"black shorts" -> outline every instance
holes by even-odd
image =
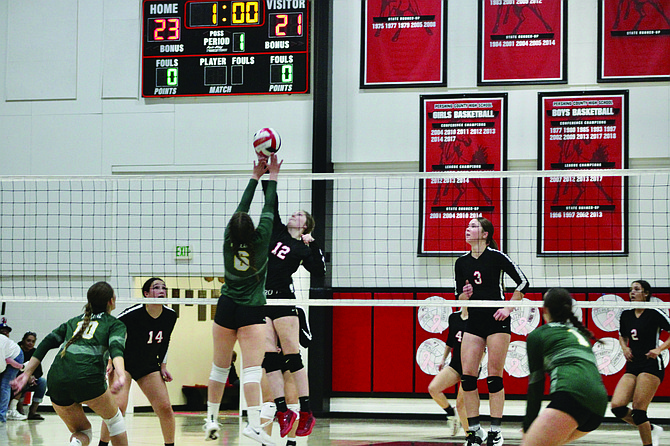
[[[648,373],[658,377],[662,382],[664,377],[664,369],[659,359],[648,359],[643,361],[627,362],[625,372],[637,376],[641,373]]]
[[[284,317],[293,316],[298,317],[298,312],[295,306],[278,306],[266,305],[265,308],[265,315],[272,320]]]
[[[131,375],[132,379],[136,381],[149,374],[155,372],[160,372],[161,368],[159,363],[144,363],[141,361],[129,361],[125,365],[125,370]]]
[[[484,339],[493,334],[502,333],[511,334],[510,317],[508,317],[501,321],[494,320],[493,313],[486,313],[474,312],[470,309],[470,314],[466,326],[465,332],[469,333]]]
[[[578,424],[577,430],[584,432],[590,432],[598,428],[602,422],[604,417],[596,414],[582,405],[568,392],[562,391],[551,393],[550,398],[551,400],[547,407],[559,410],[571,416]]]
[[[214,322],[222,327],[234,330],[246,326],[261,324],[265,324],[265,306],[250,306],[238,304],[227,296],[221,295],[218,300]]]
[[[460,375],[462,376],[463,372],[462,371],[462,365],[460,355],[456,358],[452,353],[452,356],[449,365],[452,368]]]

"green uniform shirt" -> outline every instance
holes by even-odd
[[[241,250],[242,261],[233,253],[228,226],[224,234],[224,245],[223,249],[225,273],[225,282],[221,288],[221,294],[227,296],[238,304],[252,306],[265,306],[266,300],[264,291],[267,271],[269,246],[273,225],[277,182],[272,180],[268,182],[265,194],[265,203],[263,207],[259,223],[256,229],[249,251]],[[258,181],[254,179],[250,179],[236,212],[248,212]],[[253,256],[249,256],[249,252],[253,252]]]
[[[38,346],[33,356],[42,361],[47,352],[52,349],[61,346],[49,371],[49,378],[61,381],[71,381],[75,379],[83,379],[95,377],[105,378],[108,355],[112,358],[123,356],[125,346],[126,326],[116,318],[105,312],[92,315],[90,323],[82,337],[68,347],[64,357],[60,357],[60,352],[65,344],[75,333],[83,323],[84,315],[77,316],[62,324],[46,336]]]
[[[544,389],[545,374],[550,375],[550,394],[559,391],[569,392],[579,403],[597,415],[603,416],[607,407],[608,399],[590,342],[578,329],[569,324],[558,323],[554,322],[541,326],[530,333],[527,340],[527,350],[530,373],[527,400],[527,410],[523,425],[526,431],[539,412]]]

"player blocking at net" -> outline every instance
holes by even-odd
[[[271,154],[268,164],[264,161],[254,161],[252,175],[235,212],[225,228],[223,252],[225,273],[225,282],[222,286],[213,325],[213,361],[208,384],[207,418],[204,427],[207,441],[218,439],[220,427],[218,420],[219,408],[230,369],[234,344],[239,341],[243,362],[242,385],[247,405],[248,423],[242,434],[267,446],[274,446],[272,440],[263,430],[260,423],[262,362],[264,357],[265,323],[265,288],[268,260],[269,244],[273,225],[277,180],[282,162],[278,161],[277,155]],[[257,228],[248,212],[258,183],[265,171],[269,171],[269,179],[265,194],[265,201]]]

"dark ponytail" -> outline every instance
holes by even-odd
[[[67,349],[70,345],[81,339],[90,324],[92,314],[93,315],[107,311],[107,305],[114,297],[114,290],[107,282],[97,282],[88,289],[87,296],[87,303],[84,308],[83,324],[80,327],[67,342],[60,353],[60,358],[64,357]]]
[[[564,288],[552,288],[545,293],[544,298],[544,306],[548,311],[553,322],[557,322],[564,323],[568,322],[581,332],[587,338],[594,342],[602,342],[594,336],[592,332],[585,327],[574,314],[572,308],[573,299],[570,293]]]

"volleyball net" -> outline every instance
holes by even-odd
[[[284,223],[296,209],[312,210],[313,200],[329,200],[326,216],[317,216],[317,225],[325,229],[325,240],[317,240],[328,256],[326,288],[334,290],[380,289],[454,291],[454,261],[470,249],[465,240],[465,229],[471,218],[483,216],[495,223],[495,240],[526,274],[534,290],[558,286],[570,289],[597,288],[626,289],[633,279],[645,278],[660,290],[670,288],[669,204],[670,169],[649,170],[388,173],[384,172],[317,174],[281,172],[278,187],[279,211]],[[172,298],[216,297],[224,276],[222,249],[224,229],[239,202],[250,174],[199,176],[25,177],[0,177],[0,247],[0,298],[4,301],[82,301],[89,286],[98,279],[111,282],[121,303],[139,296],[138,284],[143,277],[168,277],[180,282],[177,288],[191,292]],[[305,297],[311,285],[305,273],[297,275],[296,292]],[[257,221],[263,201],[260,185],[249,213]],[[314,184],[325,181],[328,197],[313,196]],[[317,301],[305,305],[333,305]]]

